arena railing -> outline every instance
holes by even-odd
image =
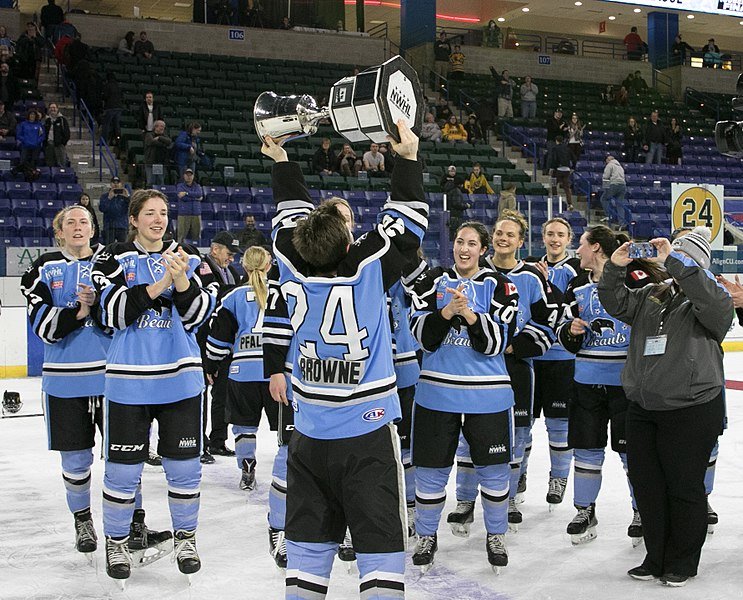
[[[714,117],[716,121],[720,121],[720,103],[718,99],[704,93],[691,87],[686,87],[684,94],[684,102],[688,105],[700,110]]]
[[[539,150],[537,142],[533,140],[524,132],[503,120],[501,129],[503,154],[505,157],[507,142],[512,146],[517,146],[521,147],[522,155],[533,158],[533,165],[532,182],[537,182],[537,167],[540,157]]]

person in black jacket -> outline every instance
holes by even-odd
[[[83,193],[77,203],[79,205],[87,209],[91,216],[91,220],[93,227],[93,236],[91,239],[91,247],[96,246],[100,241],[101,234],[96,212],[91,202],[90,196],[86,193]]]
[[[68,121],[59,111],[56,103],[53,102],[48,105],[48,113],[44,121],[44,125],[46,133],[45,142],[45,158],[47,166],[52,167],[65,167],[67,163],[66,150],[66,145],[69,141],[70,137],[70,130]]]
[[[546,167],[549,171],[551,176],[556,179],[556,186],[560,185],[565,192],[567,204],[567,210],[573,211],[572,200],[572,194],[570,180],[571,170],[570,166],[572,158],[567,145],[563,143],[563,137],[559,134],[555,139],[555,144],[548,153]],[[552,194],[556,194],[556,189],[553,188]]]
[[[122,94],[114,71],[108,71],[106,83],[104,85],[102,94],[103,112],[101,124],[101,136],[110,145],[116,143],[120,137],[121,131],[120,121],[122,112]]]
[[[312,166],[313,173],[317,175],[332,175],[335,171],[335,166],[337,161],[337,157],[331,148],[331,142],[329,138],[323,138],[321,146],[315,153],[313,157]]]
[[[628,117],[627,125],[624,131],[623,142],[623,147],[626,163],[637,163],[642,144],[642,137],[643,133],[633,116]]]
[[[550,150],[555,146],[555,139],[558,135],[564,137],[567,131],[567,124],[563,118],[562,108],[558,107],[554,110],[553,116],[547,120],[546,127],[547,131],[546,136],[546,149],[543,160],[543,171],[547,174],[548,168],[546,164]]]
[[[650,119],[645,125],[643,139],[644,137],[643,148],[646,154],[645,164],[661,164],[664,150],[667,139],[666,129],[658,119],[658,110],[651,111]]]
[[[202,262],[197,272],[204,288],[216,299],[240,283],[240,274],[232,264],[235,256],[240,250],[238,241],[233,234],[222,230],[212,238],[209,254],[202,256]],[[233,457],[236,453],[226,446],[227,430],[225,407],[230,360],[225,360],[220,366],[220,370],[213,378],[211,393],[211,433],[207,437],[206,428],[206,418],[203,419],[203,453],[200,460],[204,464],[211,464],[215,462],[214,455]],[[209,334],[209,327],[205,324],[197,332],[197,339],[202,355],[202,360],[206,365],[206,340]],[[208,405],[207,386],[203,394],[203,414],[207,415]],[[205,373],[205,387],[209,384]]]
[[[45,37],[49,40],[53,40],[56,27],[64,21],[64,12],[62,8],[56,5],[55,0],[47,0],[47,5],[41,8],[40,15],[40,21],[43,28]]]
[[[152,91],[147,91],[144,96],[144,100],[140,106],[137,114],[139,127],[144,135],[149,132],[152,132],[154,128],[154,123],[159,120],[163,120],[163,114],[162,107],[154,102],[154,95]]]

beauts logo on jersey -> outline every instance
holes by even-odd
[[[302,377],[305,382],[317,385],[341,385],[354,386],[360,384],[365,368],[365,362],[361,361],[348,361],[336,359],[319,359],[300,356],[298,363]]]

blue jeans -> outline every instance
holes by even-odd
[[[646,154],[645,161],[646,164],[661,164],[662,161],[664,145],[660,143],[650,143],[649,148]]]
[[[521,114],[522,118],[536,118],[536,111],[537,107],[536,105],[536,101],[523,101],[522,99],[521,106]]]
[[[610,213],[609,208],[611,199],[615,200],[617,206],[624,201],[626,193],[626,184],[609,184],[604,190],[600,198],[600,202],[606,215],[609,216]]]
[[[152,173],[152,165],[145,165],[146,179],[146,185],[150,188],[155,185],[165,185],[164,174],[158,174],[156,175]]]

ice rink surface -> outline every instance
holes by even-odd
[[[203,565],[190,588],[169,557],[133,572],[124,593],[105,575],[105,558],[101,541],[92,566],[74,550],[73,519],[66,507],[58,453],[47,451],[43,417],[0,419],[0,583],[0,600],[146,599],[269,600],[283,598],[283,573],[276,568],[267,550],[267,499],[275,440],[264,420],[258,438],[258,489],[250,496],[238,489],[239,472],[234,459],[218,457],[216,464],[204,466],[197,542]],[[721,438],[716,483],[710,502],[721,518],[714,535],[707,537],[698,576],[684,588],[670,589],[653,582],[633,581],[625,571],[641,563],[645,546],[633,548],[625,532],[632,516],[626,480],[618,456],[610,452],[605,463],[603,486],[597,503],[598,539],[583,546],[573,547],[564,529],[574,515],[572,504],[572,475],[564,503],[550,514],[545,501],[549,465],[547,442],[543,421],[536,422],[525,503],[520,507],[525,519],[518,533],[507,535],[510,565],[496,576],[487,563],[481,505],[477,502],[475,523],[469,539],[454,538],[444,521],[439,529],[439,549],[433,569],[423,576],[412,565],[408,552],[407,598],[413,600],[529,600],[734,599],[743,598],[743,570],[741,563],[743,544],[743,463],[743,391],[727,390],[729,428]],[[148,525],[156,530],[170,528],[164,473],[146,466],[143,476],[143,492]],[[358,572],[348,573],[344,563],[335,562],[328,599],[358,599]],[[19,414],[40,413],[40,379],[3,381],[4,388],[20,392],[25,405]],[[101,506],[102,460],[93,465],[92,508],[98,533],[102,539]],[[743,353],[726,356],[727,380],[743,381]],[[453,475],[442,522],[455,503]]]

